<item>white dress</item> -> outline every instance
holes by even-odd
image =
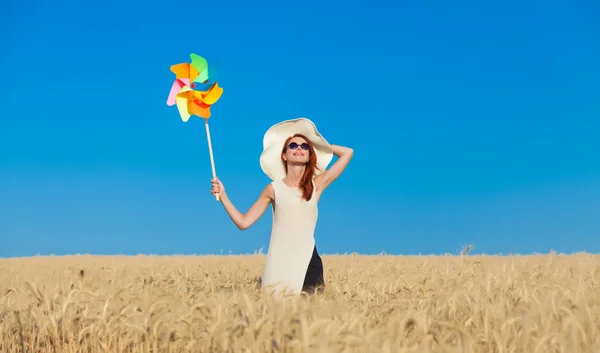
[[[275,199],[273,210],[273,218],[271,235],[265,263],[261,286],[263,290],[269,291],[273,290],[273,294],[280,296],[284,294],[297,294],[301,293],[308,266],[312,256],[315,245],[314,232],[318,216],[316,187],[310,202],[302,199],[302,192],[299,188],[287,186],[281,179],[271,183],[274,189]]]

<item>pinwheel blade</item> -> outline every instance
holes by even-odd
[[[190,100],[188,106],[188,111],[192,114],[206,119],[210,118],[211,114],[210,110],[210,106],[206,104],[199,100]]]
[[[190,82],[191,81],[187,78],[183,78],[181,79],[176,79],[173,83],[172,87],[167,100],[167,105],[170,106],[176,104],[175,96],[181,91],[184,86],[189,86]]]
[[[211,105],[217,102],[220,98],[223,92],[222,88],[218,86],[218,83],[215,83],[206,93],[204,97],[204,103]]]
[[[188,103],[191,97],[193,97],[194,92],[188,86],[184,86],[181,91],[177,94],[175,99],[180,116],[183,122],[187,122],[191,115],[188,108]]]
[[[171,71],[175,74],[177,79],[181,79],[186,78],[192,81],[196,79],[199,73],[197,69],[188,63],[181,63],[179,64],[175,64],[170,67]]]
[[[209,78],[208,63],[206,59],[196,54],[193,53],[190,55],[191,59],[191,66],[199,73],[192,81],[194,82],[205,83]]]

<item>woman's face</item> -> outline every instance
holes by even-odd
[[[286,147],[287,148],[284,154],[284,158],[288,163],[297,164],[304,164],[308,163],[310,151],[308,143],[303,138],[299,137],[293,137],[290,141]]]

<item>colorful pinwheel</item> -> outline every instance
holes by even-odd
[[[213,72],[209,69],[207,60],[200,56],[193,53],[190,55],[192,63],[183,63],[172,65],[170,69],[177,76],[174,81],[166,104],[170,106],[177,104],[182,121],[187,122],[192,114],[207,119],[211,116],[210,108],[221,97],[223,90],[216,81],[210,82]],[[202,90],[193,90],[198,87]]]
[[[190,55],[192,63],[181,63],[172,65],[170,69],[176,76],[175,80],[172,85],[167,102],[168,107],[176,104],[181,118],[183,122],[187,122],[192,114],[204,118],[207,137],[213,177],[216,178],[216,174],[208,121],[211,115],[210,107],[219,100],[223,92],[223,88],[219,87],[218,82],[209,80],[214,76],[212,70],[210,70],[206,59],[193,53]],[[216,195],[216,200],[219,201],[219,195]],[[200,90],[193,90],[196,88]]]

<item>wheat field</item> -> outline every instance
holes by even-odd
[[[0,352],[312,352],[587,352],[600,352],[600,256],[587,254],[563,255],[553,254],[526,256],[391,256],[323,255],[327,288],[323,293],[276,300],[260,294],[259,285],[265,255],[229,256],[77,256],[0,259]]]

